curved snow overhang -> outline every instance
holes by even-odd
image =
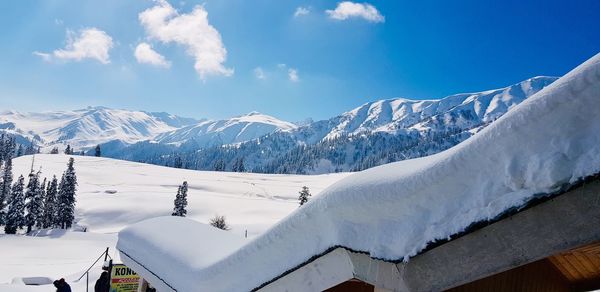
[[[256,288],[252,291],[323,291],[344,282],[354,279],[373,285],[381,291],[442,291],[468,283],[578,247],[600,241],[600,176],[596,175],[571,186],[563,191],[549,196],[542,200],[531,201],[520,209],[510,211],[493,221],[476,223],[469,231],[458,234],[454,239],[440,243],[412,258],[408,262],[386,261],[369,257],[367,253],[356,251],[342,247],[335,247],[303,264]]]
[[[352,279],[357,279],[370,284],[380,289],[395,291],[440,291],[464,284],[574,248],[600,240],[600,176],[596,175],[569,187],[558,193],[548,195],[543,199],[533,200],[521,208],[509,211],[492,221],[475,223],[469,230],[454,236],[452,240],[437,243],[406,262],[398,261],[388,261],[372,258],[366,253],[339,246],[330,248],[327,252],[314,256],[308,261],[251,290],[254,291],[322,291]],[[125,252],[120,250],[121,259],[126,265],[134,270],[160,291],[178,291],[170,283]],[[174,262],[163,262],[164,266],[172,266]]]

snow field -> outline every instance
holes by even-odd
[[[337,174],[313,176],[252,174],[248,173],[206,172],[177,169],[104,158],[74,156],[79,186],[77,194],[76,219],[78,228],[87,228],[87,232],[42,231],[34,236],[16,236],[0,234],[0,250],[8,251],[0,255],[0,283],[10,283],[15,277],[46,277],[55,278],[64,277],[68,280],[79,277],[106,247],[110,247],[111,255],[115,256],[116,233],[125,227],[142,220],[171,214],[178,185],[187,180],[189,184],[188,199],[188,218],[204,223],[216,215],[224,215],[232,229],[229,233],[247,241],[266,230],[298,207],[297,196],[302,186],[307,185],[314,196],[325,188],[348,174]],[[43,171],[41,177],[60,176],[65,169],[69,156],[60,154],[54,155],[43,154],[35,156],[34,169]],[[31,169],[32,155],[14,159],[13,170],[15,178],[22,174],[26,176]],[[11,291],[15,285],[0,285],[0,291]],[[243,239],[247,229],[249,239]]]

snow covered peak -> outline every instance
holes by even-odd
[[[252,111],[245,115],[246,116],[250,116],[258,115],[262,114],[257,111]]]
[[[381,132],[395,135],[407,132],[448,131],[448,129],[475,132],[481,127],[490,123],[527,98],[554,81],[554,77],[538,76],[508,87],[476,93],[464,93],[453,95],[437,100],[414,100],[403,98],[380,100],[366,103],[352,110],[327,120],[295,124],[255,111],[228,119],[218,120],[198,120],[176,116],[163,112],[150,112],[122,110],[96,106],[70,111],[59,111],[40,113],[26,113],[7,111],[0,113],[0,131],[10,132],[18,136],[20,141],[33,140],[37,144],[46,148],[69,144],[78,150],[91,148],[98,144],[103,144],[114,141],[119,147],[137,143],[157,142],[176,146],[187,145],[187,150],[195,150],[206,147],[247,142],[278,131],[301,144],[311,144],[341,136],[377,133]]]
[[[551,83],[558,78],[555,77],[538,76],[521,82],[508,87],[476,93],[462,93],[435,100],[414,100],[403,98],[388,99],[369,102],[329,120],[329,127],[321,138],[326,139],[336,138],[342,135],[352,135],[369,132],[382,132],[395,133],[400,130],[413,128],[419,130],[446,128],[455,127],[465,129],[493,121],[513,107]]]
[[[119,140],[126,143],[133,143],[155,137],[157,134],[173,130],[182,124],[189,124],[193,120],[172,116],[170,121],[164,117],[139,111],[122,110],[96,106],[72,111],[58,111],[38,113],[25,113],[10,111],[0,113],[0,124],[9,123],[15,127],[6,131],[19,137],[32,140],[41,146],[52,147],[56,145],[64,145],[69,144],[76,149],[88,149],[96,145],[115,140]]]
[[[205,121],[166,133],[159,135],[155,140],[160,143],[179,145],[192,141],[199,147],[215,146],[238,143],[253,140],[268,134],[278,131],[288,131],[298,128],[295,124],[278,119],[274,117],[256,112],[248,113],[250,114],[234,117],[230,119],[210,121]]]

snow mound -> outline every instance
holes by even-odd
[[[390,164],[351,175],[323,191],[321,196],[313,200],[284,219],[265,233],[232,253],[215,260],[211,250],[201,244],[184,251],[177,251],[194,258],[187,266],[171,265],[179,259],[163,252],[176,248],[168,238],[159,235],[163,230],[183,226],[184,222],[173,222],[167,226],[150,222],[131,226],[120,233],[117,248],[128,257],[123,259],[127,264],[148,270],[160,278],[164,290],[191,291],[205,290],[216,291],[249,291],[337,245],[369,253],[371,257],[389,260],[406,260],[420,252],[431,242],[446,238],[465,230],[471,223],[492,219],[511,208],[521,206],[534,197],[554,192],[600,171],[600,53],[566,75],[523,102],[494,123],[463,143],[446,151],[432,156]],[[192,264],[206,257],[210,258],[211,264]]]
[[[194,267],[198,269],[209,267],[238,249],[246,243],[246,239],[223,230],[185,218],[173,216],[154,218],[138,223],[135,228],[126,229],[122,232],[123,236],[121,243],[130,246],[138,246],[135,252],[141,252],[152,255],[146,264],[153,266],[168,266],[168,274],[159,276],[169,278],[177,277],[187,280],[190,288],[194,286],[195,269],[191,269],[187,267]],[[162,262],[163,258],[169,258],[169,262]],[[159,243],[149,245],[145,242]],[[197,256],[202,253],[201,257]]]

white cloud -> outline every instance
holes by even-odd
[[[299,6],[301,7],[297,7],[294,13],[294,17],[298,17],[308,15],[310,12],[310,7],[303,7]]]
[[[259,79],[266,79],[266,76],[262,68],[260,67],[256,67],[253,71],[256,78]]]
[[[151,39],[155,39],[164,43],[175,43],[184,46],[188,54],[195,59],[194,68],[203,80],[210,75],[216,75],[231,76],[234,70],[224,67],[223,63],[226,61],[227,51],[223,44],[220,33],[212,26],[208,23],[208,14],[203,6],[196,6],[190,14],[180,14],[166,0],[157,0],[157,5],[144,11],[139,14],[139,19],[147,34]]]
[[[55,50],[51,53],[36,52],[32,53],[41,57],[46,61],[49,61],[55,58],[58,59],[80,61],[84,59],[94,59],[103,64],[107,64],[110,63],[109,51],[113,48],[113,42],[111,37],[105,32],[96,28],[85,28],[80,30],[78,34],[71,30],[67,30],[67,43],[64,49]]]
[[[166,60],[164,56],[153,50],[150,44],[142,42],[135,48],[134,55],[138,63],[143,63],[157,66],[167,68],[171,66],[170,62]]]
[[[288,76],[290,81],[294,82],[298,82],[299,80],[298,72],[297,69],[293,68],[289,68],[288,71]]]
[[[362,18],[368,21],[377,23],[380,22],[384,22],[385,18],[380,13],[373,5],[366,3],[356,3],[348,1],[339,2],[337,6],[334,10],[326,10],[326,12],[330,18],[338,20],[345,20],[349,18]]]
[[[51,61],[52,55],[48,53],[38,52],[39,51],[34,51],[33,54],[40,57],[45,61],[47,62]]]

